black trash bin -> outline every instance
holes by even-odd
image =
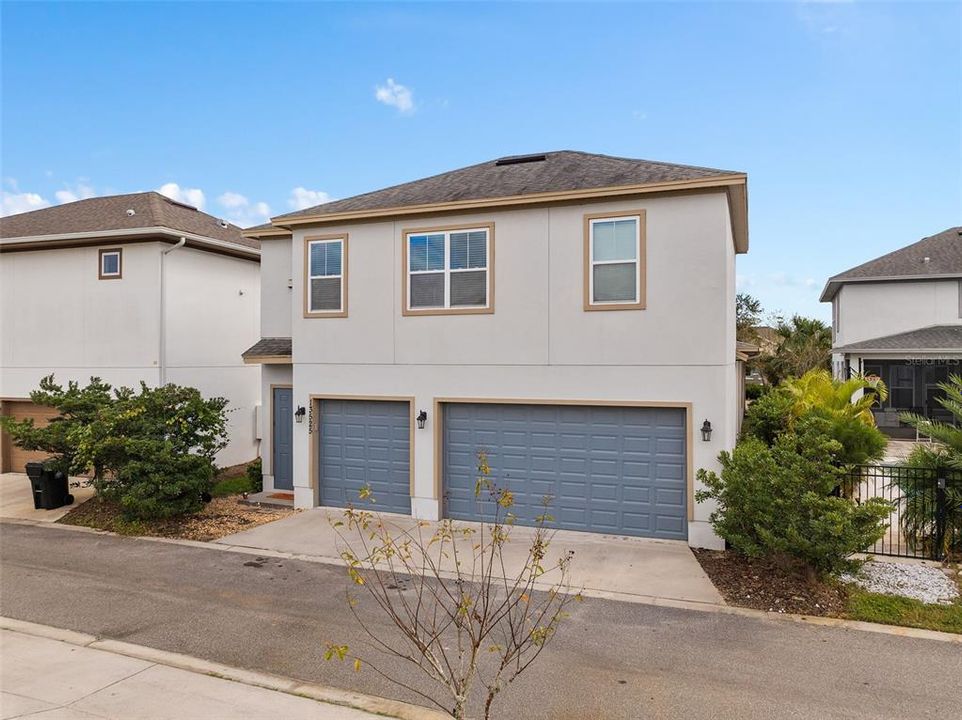
[[[64,473],[50,469],[45,468],[42,462],[28,462],[26,466],[26,471],[30,480],[35,509],[56,509],[73,503],[74,498],[69,492],[68,478]]]

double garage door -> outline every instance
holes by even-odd
[[[486,452],[493,482],[511,491],[515,502],[511,509],[520,524],[533,524],[544,511],[543,498],[551,498],[552,527],[597,532],[687,540],[687,423],[684,409],[610,406],[450,403],[443,405],[441,441],[443,516],[467,521],[493,517],[494,501],[484,493],[476,497],[478,450]],[[318,479],[321,505],[340,506],[357,502],[360,487],[371,486],[378,510],[410,514],[410,448],[412,408],[408,402],[341,400],[322,400],[320,410]]]
[[[515,502],[511,509],[520,524],[530,524],[547,511],[554,519],[551,527],[607,533],[687,540],[687,430],[685,410],[677,408],[645,408],[614,406],[481,404],[446,404],[443,419],[444,511],[447,517],[470,520],[493,516],[495,502],[483,493],[476,497],[477,450],[485,450],[494,483],[511,491]],[[547,497],[552,502],[546,511],[542,500]]]

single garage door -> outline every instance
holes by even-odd
[[[686,418],[684,409],[607,406],[484,404],[446,404],[443,409],[443,471],[445,516],[470,521],[493,515],[493,501],[486,499],[480,505],[474,495],[478,449],[486,450],[494,482],[514,493],[514,511],[520,524],[532,524],[543,511],[542,498],[549,496],[554,499],[548,511],[555,519],[551,527],[671,539],[687,540],[687,501]]]
[[[46,453],[26,451],[15,446],[6,431],[0,431],[0,471],[23,473],[27,462],[44,460]],[[1,403],[0,411],[3,415],[12,417],[18,420],[32,418],[37,426],[43,426],[59,414],[55,409],[39,406],[29,401],[6,400]]]
[[[366,484],[370,486],[376,502],[373,510],[410,514],[410,406],[408,402],[343,400],[321,400],[320,406],[319,459],[319,492],[321,505],[343,507],[349,504],[364,506],[359,500],[359,491]]]

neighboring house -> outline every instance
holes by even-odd
[[[518,522],[530,524],[542,513],[541,498],[551,496],[555,527],[683,540],[695,545],[720,546],[708,523],[711,507],[694,503],[696,468],[718,468],[717,453],[733,447],[741,411],[735,341],[735,256],[748,250],[746,176],[742,173],[565,151],[496,160],[273,218],[272,224],[247,231],[262,242],[262,340],[245,353],[245,360],[263,364],[265,487],[293,491],[297,507],[357,503],[359,487],[369,482],[380,509],[428,518],[478,519],[479,505],[491,510],[487,491],[475,500],[477,450],[486,451],[494,482],[511,490]],[[711,422],[710,440],[701,439],[704,421]]]
[[[879,426],[891,434],[915,434],[899,421],[900,412],[908,411],[946,420],[952,418],[935,399],[944,395],[938,387],[950,374],[962,372],[962,228],[956,227],[944,231],[830,278],[821,296],[822,302],[831,302],[833,310],[833,367],[836,377],[846,377],[853,373],[877,375],[888,385],[889,399],[875,412]]]
[[[250,461],[258,455],[255,415],[260,396],[259,368],[243,365],[238,355],[258,337],[260,304],[259,279],[259,242],[243,237],[237,227],[154,192],[88,199],[0,219],[0,397],[3,414],[44,420],[52,411],[34,406],[27,398],[43,376],[53,373],[59,382],[74,380],[84,384],[95,375],[115,386],[161,385],[168,382],[196,387],[206,396],[223,396],[229,400],[230,445],[217,457],[222,466]],[[1,471],[21,471],[28,457],[4,436],[0,440]]]

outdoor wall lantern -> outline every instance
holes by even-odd
[[[706,419],[703,424],[701,428],[701,433],[703,441],[707,442],[710,441],[711,436],[713,429],[710,422]]]
[[[304,419],[306,412],[305,408],[303,406],[299,406],[294,415],[296,423],[302,423]]]
[[[420,410],[420,411],[416,418],[419,429],[424,429],[426,421],[428,416],[426,410]]]

